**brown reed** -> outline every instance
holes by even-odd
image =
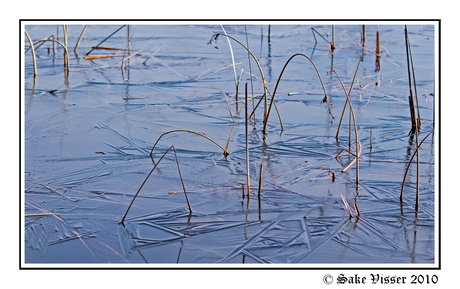
[[[173,145],[162,155],[162,156],[159,160],[154,166],[141,185],[137,192],[133,198],[124,215],[121,221],[121,224],[125,225],[124,224],[125,219],[134,201],[143,187],[150,176],[168,152],[169,152],[172,148],[174,153],[180,179],[189,209],[190,214],[192,214],[192,208],[188,198],[187,192],[186,192],[182,177],[181,175],[176,151]]]

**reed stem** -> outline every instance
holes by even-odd
[[[64,64],[65,68],[66,78],[68,77],[69,69],[69,65],[66,66],[65,64],[66,62],[69,63],[69,56],[67,48],[64,44],[57,40],[53,39],[43,39],[35,42],[34,45],[40,42],[51,41],[57,43],[63,47],[64,49],[64,59],[65,57]],[[33,53],[34,55],[36,54],[34,53]]]
[[[363,25],[362,40],[362,44],[363,48],[365,46],[366,34],[366,25]]]
[[[250,196],[250,181],[249,162],[249,156],[248,133],[248,109],[247,111],[248,105],[247,86],[248,83],[246,81],[245,86],[245,126],[246,146],[246,159],[247,179],[247,183],[248,199]]]
[[[262,184],[263,168],[263,162],[261,162],[259,176],[259,186],[258,191],[259,203],[260,201],[261,194]]]
[[[417,153],[418,156],[419,150],[419,149],[422,144],[427,138],[430,134],[434,133],[434,131],[432,131],[426,136],[425,136],[423,140],[417,145],[417,149],[415,153],[414,153],[409,161],[408,165],[406,169],[402,184],[400,196],[400,202],[403,202],[403,196],[405,184],[409,169],[414,158]],[[416,202],[416,206],[418,209],[418,194],[417,192]],[[417,171],[419,171],[418,169]]]
[[[95,46],[97,47],[99,46],[107,40],[116,33],[124,27],[127,25],[123,25],[120,27],[115,31],[103,40],[98,44]],[[87,53],[85,54],[88,55],[95,49],[93,48]]]
[[[233,68],[234,74],[235,86],[236,90],[236,94],[238,94],[238,84],[236,72],[236,66],[235,64],[233,51],[231,43],[229,38],[227,38],[227,40],[229,47],[231,55]],[[225,35],[226,33],[226,32],[223,26],[224,25],[220,25],[224,33]]]
[[[171,146],[162,156],[159,160],[154,166],[143,182],[133,198],[124,215],[122,219],[121,224],[124,224],[125,219],[134,201],[145,184],[148,179],[159,164],[161,161],[170,150],[173,149],[178,170],[185,196],[186,196],[186,200],[189,208],[190,214],[192,214],[192,209],[185,188],[181,175],[180,171],[176,152],[174,146]]]
[[[271,25],[269,25],[268,28],[268,42],[270,42],[271,38]]]
[[[25,34],[28,39],[28,40],[30,44],[33,61],[34,77],[34,85],[36,80],[37,75],[36,58],[34,46],[34,44],[31,39],[27,31],[24,31]]]
[[[78,40],[75,46],[74,50],[75,54],[77,50],[81,40],[86,29],[88,25],[85,25],[84,28],[83,28]]]
[[[405,25],[405,33],[407,64],[408,71],[409,87],[410,92],[409,99],[409,104],[410,108],[411,120],[412,125],[411,132],[416,132],[417,122],[415,111],[415,106],[413,93],[412,86],[412,81],[410,65],[409,41],[409,39],[407,25]]]

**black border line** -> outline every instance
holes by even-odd
[[[441,270],[441,19],[248,19],[195,19],[192,18],[188,19],[84,19],[19,19],[19,130],[19,239],[19,269],[22,270],[309,270],[332,270],[406,270]],[[438,113],[437,121],[434,128],[438,130],[438,211],[437,219],[438,223],[438,263],[437,267],[347,267],[343,268],[337,267],[320,267],[324,264],[317,263],[307,264],[310,266],[318,265],[319,267],[270,267],[266,268],[260,267],[200,267],[179,267],[170,266],[162,267],[146,267],[139,264],[131,265],[128,267],[90,267],[96,265],[100,266],[100,263],[83,263],[89,267],[57,267],[55,263],[37,263],[44,267],[23,266],[22,261],[22,247],[23,229],[21,209],[23,204],[22,195],[22,178],[23,174],[22,159],[22,125],[21,121],[22,113],[22,87],[23,83],[22,78],[22,52],[21,47],[23,38],[21,36],[22,32],[22,22],[42,22],[40,21],[59,22],[111,22],[153,22],[175,22],[185,22],[189,23],[194,22],[244,22],[248,23],[253,22],[335,22],[335,23],[348,22],[437,22],[438,28],[438,43],[436,43],[438,48],[438,105],[437,109]],[[68,263],[58,263],[64,266]],[[366,266],[366,264],[358,264],[361,266]],[[409,262],[403,264],[409,266]],[[349,263],[345,263],[342,265],[349,265]],[[414,265],[423,265],[418,263]],[[48,267],[48,264],[53,265]]]

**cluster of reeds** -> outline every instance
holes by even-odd
[[[24,31],[25,34],[28,40],[30,46],[31,47],[25,51],[27,52],[30,48],[33,60],[34,78],[34,84],[36,83],[36,79],[38,75],[36,62],[35,45],[42,42],[51,41],[60,45],[64,48],[64,59],[65,77],[66,81],[67,81],[70,68],[69,67],[69,54],[67,48],[67,34],[68,30],[67,25],[63,25],[64,35],[64,43],[63,43],[58,40],[54,39],[54,37],[32,41],[27,31]]]
[[[246,36],[246,45],[234,37],[227,34],[223,26],[221,26],[223,33],[217,33],[212,36],[209,43],[216,42],[219,37],[226,37],[230,50],[235,81],[235,98],[238,102],[240,81],[237,77],[236,68],[231,41],[235,42],[247,51],[249,64],[251,65],[251,59],[255,62],[259,71],[261,83],[263,87],[263,95],[259,97],[252,96],[248,98],[248,83],[245,84],[245,92],[244,105],[240,108],[236,117],[232,118],[233,124],[225,148],[204,133],[181,129],[171,130],[160,135],[154,144],[150,153],[154,166],[136,193],[121,222],[123,223],[134,201],[147,180],[167,153],[173,148],[179,173],[190,213],[193,213],[180,172],[177,156],[174,146],[170,147],[161,157],[158,162],[154,162],[153,152],[161,138],[168,134],[182,132],[191,133],[203,137],[212,142],[222,150],[225,158],[229,155],[228,147],[239,116],[244,107],[246,139],[246,184],[248,198],[250,194],[249,156],[248,135],[248,123],[254,115],[254,126],[255,124],[255,113],[261,103],[263,103],[263,112],[262,131],[264,138],[267,133],[267,126],[270,114],[274,105],[278,115],[281,131],[285,130],[275,100],[276,93],[283,75],[289,63],[295,58],[299,56],[306,58],[309,64],[313,65],[324,92],[321,102],[329,102],[327,93],[319,71],[312,59],[303,53],[297,53],[291,56],[285,63],[280,73],[272,93],[267,86],[262,68],[257,58],[249,48],[249,44]],[[131,54],[131,36],[129,30],[129,25],[123,25],[92,48],[83,58],[89,60],[113,57],[123,57],[121,64],[122,71],[126,60],[140,52]],[[361,152],[361,144],[358,137],[357,123],[350,96],[362,58],[361,55],[348,92],[334,67],[330,71],[336,75],[345,93],[346,98],[342,112],[336,135],[338,139],[344,115],[348,105],[350,110],[349,139],[349,149],[343,149],[335,156],[338,157],[344,150],[355,158],[341,170],[342,173],[356,163],[356,185],[359,186],[359,160]],[[416,207],[419,207],[419,148],[428,135],[419,143],[418,138],[420,123],[420,115],[418,111],[418,104],[413,63],[408,34],[406,25],[405,30],[406,47],[409,83],[409,101],[412,127],[410,133],[415,133],[417,142],[416,151],[410,160],[403,181],[400,198],[402,203],[404,187],[408,170],[416,154],[417,157],[417,188]],[[67,25],[63,25],[64,37],[64,43],[51,37],[33,42],[28,33],[24,31],[30,44],[30,48],[33,59],[34,73],[34,83],[37,76],[37,70],[35,56],[35,47],[37,43],[49,41],[56,43],[64,48],[64,64],[67,78],[69,71],[69,59],[67,35],[68,31]],[[125,26],[128,31],[127,46],[123,49],[100,46]],[[328,42],[331,53],[336,48],[335,37],[335,25],[332,25],[332,42],[328,40],[311,27],[315,42],[315,47],[317,43],[316,34]],[[123,51],[123,54],[91,55],[92,51],[101,49],[111,51]],[[380,56],[380,48],[379,31],[377,31],[376,40],[376,62]],[[75,54],[87,28],[86,24],[82,30],[74,49]],[[261,195],[263,164],[261,162],[259,178],[259,200]],[[355,151],[351,152],[351,132],[354,128]],[[363,24],[362,41],[363,50],[365,45],[366,35],[366,26]],[[248,108],[248,99],[253,99],[253,108],[251,114]],[[351,211],[342,197],[349,213],[352,217]],[[269,27],[268,38],[270,42],[271,25]],[[157,50],[144,61],[144,63],[155,54]],[[251,84],[252,88],[252,70],[250,66]],[[334,171],[332,174],[334,182],[336,176]],[[258,98],[258,102],[254,106],[254,100]],[[359,215],[356,203],[355,212]],[[371,148],[372,146],[372,130],[371,132]],[[416,117],[416,109],[418,114]]]
[[[212,142],[222,149],[225,157],[229,155],[228,147],[236,122],[244,105],[245,113],[246,156],[246,184],[248,200],[248,206],[249,208],[250,189],[251,191],[250,181],[249,166],[250,162],[249,157],[248,134],[248,121],[254,114],[260,103],[264,100],[263,127],[262,131],[265,136],[267,129],[267,124],[273,105],[276,109],[275,95],[284,72],[293,58],[300,56],[307,58],[310,64],[313,65],[324,92],[324,97],[322,97],[322,102],[328,102],[328,98],[326,90],[319,71],[311,58],[302,53],[297,53],[291,56],[286,62],[279,76],[272,94],[268,89],[262,69],[258,60],[249,48],[234,37],[225,34],[225,30],[222,26],[223,33],[218,33],[213,35],[209,43],[217,41],[220,36],[226,37],[229,44],[232,57],[233,66],[235,66],[232,47],[229,40],[233,40],[244,48],[256,63],[259,69],[264,92],[250,115],[248,111],[248,91],[247,82],[245,85],[245,101],[234,121],[233,119],[233,125],[225,148],[220,145],[215,141],[202,133],[181,129],[169,131],[162,134],[157,140],[153,146],[150,155],[153,161],[153,152],[159,141],[164,135],[175,132],[183,132],[192,133],[204,137]],[[359,185],[359,163],[358,159],[360,154],[360,145],[357,134],[356,120],[354,114],[353,109],[349,95],[351,91],[353,84],[350,88],[350,92],[347,93],[338,75],[337,76],[344,89],[347,98],[345,103],[350,106],[354,124],[356,145],[356,153],[349,152],[356,157],[342,172],[345,172],[355,161],[357,166],[356,175],[356,184]],[[259,177],[259,202],[261,194],[263,169],[263,163],[261,163]],[[235,82],[235,98],[238,99],[239,82],[236,77],[236,71],[234,68]],[[283,129],[281,118],[278,109],[277,111],[280,121],[281,129]],[[270,95],[270,103],[268,106],[268,97]],[[337,133],[337,137],[340,129],[340,125]],[[331,69],[337,74],[334,68]],[[332,176],[335,178],[335,171]],[[243,196],[244,194],[244,184],[243,186]],[[344,111],[347,108],[345,104]]]
[[[91,50],[86,53],[84,57],[85,60],[92,60],[117,57],[122,57],[121,66],[122,72],[126,61],[127,61],[132,57],[139,54],[142,50],[136,52],[132,54],[131,51],[131,36],[129,30],[129,25],[123,25],[112,33],[95,46],[92,46]],[[52,36],[48,38],[32,41],[27,31],[24,31],[30,45],[30,47],[25,51],[27,52],[30,48],[33,60],[34,78],[34,85],[38,74],[37,70],[35,50],[36,50],[36,45],[47,41],[53,41],[53,52],[54,50],[54,43],[58,44],[64,48],[64,59],[65,77],[67,82],[70,66],[69,55],[68,51],[69,47],[68,40],[68,26],[63,24],[64,43],[59,41],[59,36],[57,33],[57,39]],[[127,47],[124,49],[109,47],[105,47],[101,45],[124,27],[127,27],[128,33]],[[113,54],[93,55],[89,55],[95,50],[123,51],[123,54]],[[80,43],[86,30],[89,25],[84,25],[84,26],[76,43],[73,51],[76,54]],[[145,63],[153,54],[143,62]]]

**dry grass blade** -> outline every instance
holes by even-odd
[[[179,175],[184,192],[189,209],[191,215],[192,213],[192,209],[185,188],[181,175],[180,171],[176,152],[174,146],[171,146],[162,156],[159,160],[154,166],[142,184],[133,198],[120,224],[124,224],[124,221],[134,201],[150,176],[159,164],[161,161],[170,150],[173,149],[178,170]]]
[[[189,130],[177,129],[179,130],[173,130],[162,134],[157,140],[152,148],[151,153],[150,151],[150,155],[153,159],[153,152],[157,144],[162,137],[167,134],[175,132],[186,132],[195,134],[203,137],[209,140],[215,144],[219,147],[224,151],[224,155],[225,157],[229,155],[228,151],[216,142],[202,133],[197,132]]]

